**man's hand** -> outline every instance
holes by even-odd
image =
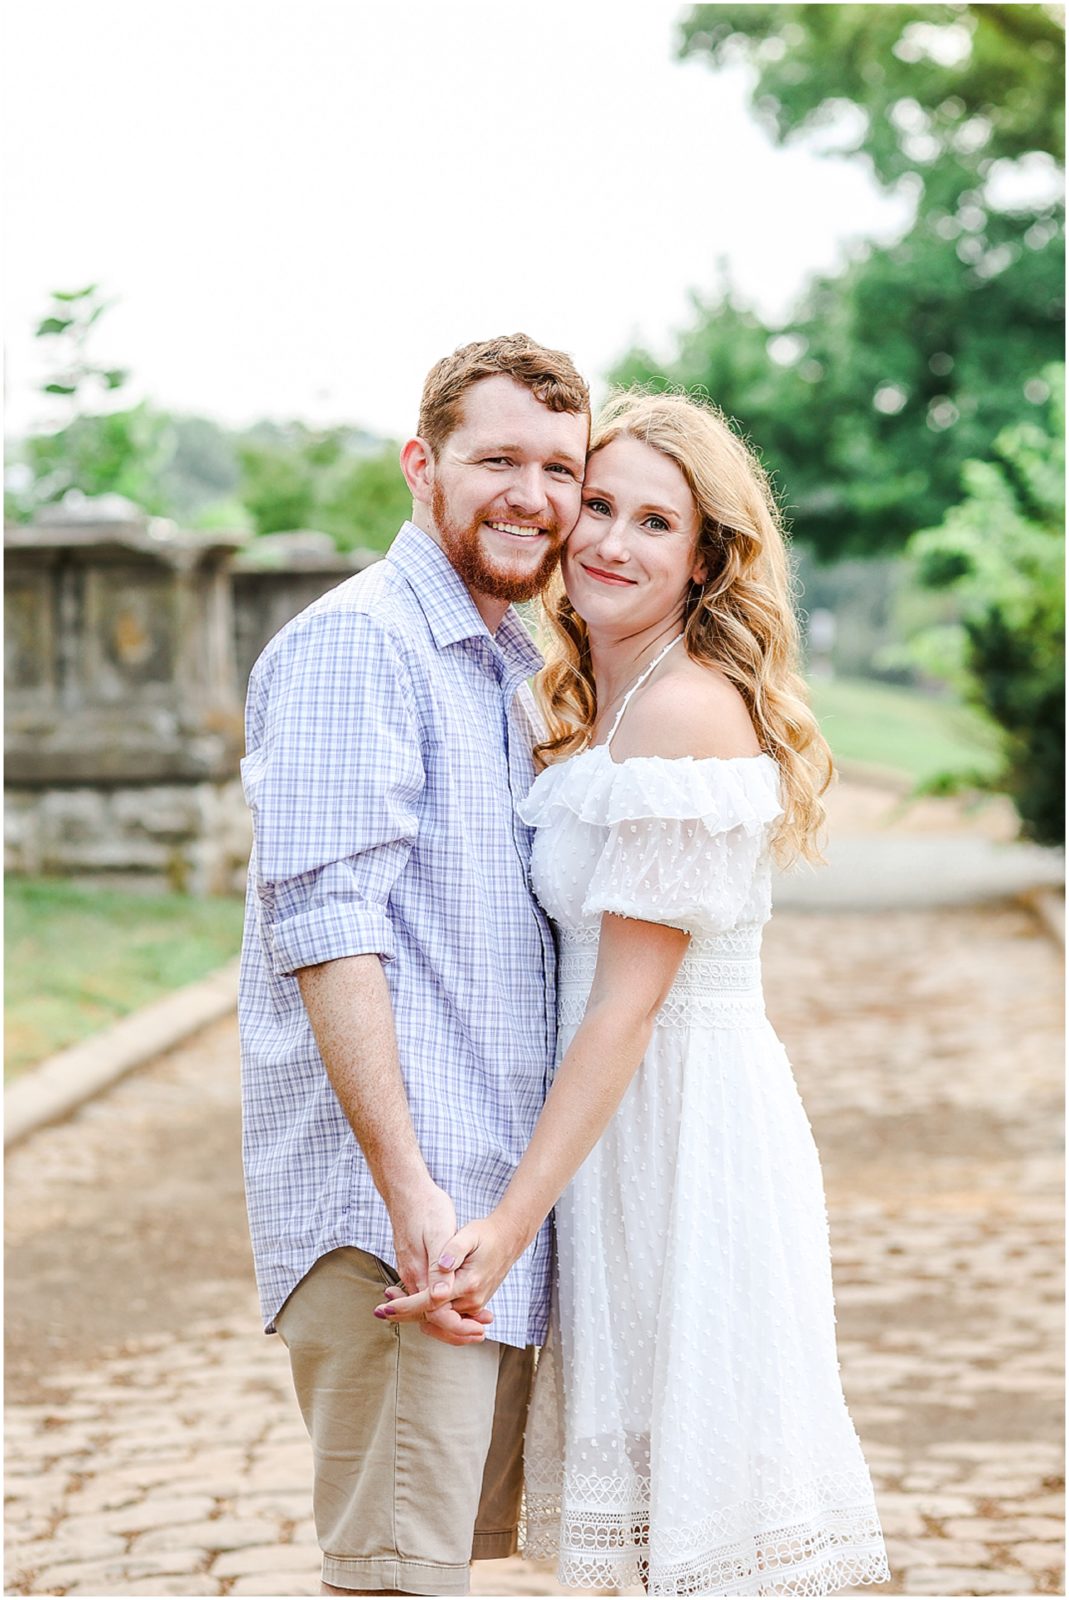
[[[525,1244],[493,1213],[486,1218],[468,1225],[450,1238],[429,1270],[428,1283],[404,1296],[391,1289],[375,1314],[400,1322],[438,1319],[446,1309],[466,1321],[488,1315],[485,1306],[522,1252]]]
[[[422,1302],[419,1317],[407,1317],[402,1320],[421,1320],[426,1334],[453,1345],[481,1343],[485,1335],[485,1326],[492,1321],[492,1314],[474,1306],[475,1315],[465,1314],[448,1303],[452,1297],[453,1274],[439,1266],[440,1259],[449,1259],[451,1239],[456,1235],[456,1213],[450,1197],[428,1178],[425,1183],[388,1198],[387,1204],[394,1235],[395,1252],[402,1285],[411,1295],[428,1294],[432,1282],[439,1291],[432,1302],[429,1297]]]

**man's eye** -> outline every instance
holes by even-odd
[[[547,470],[564,476],[570,478],[574,479],[575,475],[571,468],[562,463],[550,464]]]
[[[510,458],[503,456],[494,456],[496,457],[484,458],[483,464],[506,465],[511,465]]]

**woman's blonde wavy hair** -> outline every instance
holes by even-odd
[[[720,669],[743,694],[762,748],[779,764],[784,813],[772,841],[777,859],[784,864],[799,856],[820,861],[819,836],[826,816],[822,796],[834,776],[830,752],[808,703],[806,687],[798,672],[800,649],[785,536],[775,497],[758,459],[714,405],[682,393],[628,389],[610,396],[592,426],[590,454],[625,434],[651,446],[679,465],[701,514],[696,555],[706,563],[706,581],[692,585],[684,605],[685,648],[692,659]],[[559,575],[542,599],[545,664],[534,685],[549,731],[535,753],[545,764],[561,760],[581,749],[596,718],[597,704],[586,626],[570,604]]]

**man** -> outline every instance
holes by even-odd
[[[421,1289],[456,1225],[486,1214],[501,1196],[529,1138],[544,1098],[554,1047],[554,947],[528,879],[529,834],[512,809],[530,786],[536,715],[526,682],[540,661],[510,602],[532,598],[547,583],[578,514],[589,423],[589,393],[568,358],[518,335],[466,346],[431,369],[423,393],[417,434],[400,455],[414,510],[383,562],[337,587],[293,620],[264,651],[250,680],[243,782],[254,820],[240,1006],[247,1199],[265,1325],[285,1340],[315,1459],[314,1505],[326,1593],[467,1594],[470,1558],[507,1556],[514,1549],[533,1346],[545,1335],[551,1244],[545,1228],[483,1313],[467,1317],[444,1305],[419,1326],[397,1327],[370,1314],[390,1282]]]

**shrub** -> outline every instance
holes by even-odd
[[[1008,792],[1017,807],[1024,835],[1044,844],[1059,844],[1064,839],[1064,366],[1052,366],[1026,387],[1031,396],[1048,391],[1040,421],[1009,426],[997,436],[991,460],[967,462],[963,475],[964,496],[937,527],[916,534],[909,545],[924,583],[953,592],[959,605],[959,623],[922,636],[917,654],[925,666],[951,678],[999,730],[1001,770],[981,783]]]

